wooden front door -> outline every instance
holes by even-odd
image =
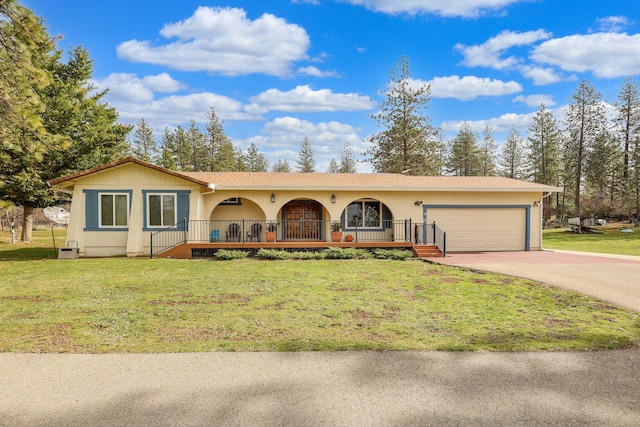
[[[284,207],[285,225],[285,239],[290,240],[320,240],[321,207],[318,203],[310,201],[295,201],[289,203]]]

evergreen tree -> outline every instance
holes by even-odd
[[[580,215],[581,211],[580,201],[583,184],[585,167],[596,138],[601,135],[606,122],[604,109],[601,103],[601,95],[589,81],[582,81],[572,96],[571,101],[565,111],[565,118],[567,125],[567,135],[564,148],[564,164],[566,177],[565,182],[565,188],[571,179],[572,181],[576,214]]]
[[[132,152],[135,157],[141,160],[154,163],[158,161],[158,151],[157,144],[153,136],[153,130],[149,127],[143,117],[137,124],[134,131],[134,137],[132,143]]]
[[[210,171],[217,171],[216,162],[220,162],[223,166],[228,164],[228,159],[224,159],[222,154],[220,153],[222,146],[231,142],[225,133],[222,124],[217,115],[213,107],[212,106],[207,116],[208,121],[206,125],[206,155],[205,170]],[[223,155],[228,155],[228,145],[224,150],[226,154]]]
[[[481,149],[481,174],[484,176],[491,176],[495,175],[496,164],[495,164],[497,155],[496,154],[497,145],[494,139],[493,130],[489,125],[486,125],[483,131],[483,141]]]
[[[483,170],[482,168],[483,164],[482,152],[478,146],[477,137],[467,122],[461,126],[458,134],[454,139],[450,148],[450,152],[447,164],[448,173],[458,176],[478,176],[482,174]]]
[[[532,122],[529,127],[528,141],[527,162],[529,166],[528,173],[530,179],[537,183],[549,185],[557,185],[560,179],[560,175],[559,152],[561,140],[561,134],[556,121],[551,111],[546,109],[545,105],[541,104],[539,109],[534,116]]]
[[[89,82],[93,71],[87,50],[78,47],[69,52],[67,63],[62,61],[62,52],[57,49],[45,31],[42,21],[29,10],[10,0],[0,1],[0,114],[0,197],[24,208],[21,240],[31,241],[33,211],[34,207],[45,207],[67,197],[65,193],[49,187],[46,182],[54,178],[114,160],[125,155],[127,148],[126,137],[132,128],[118,124],[116,111],[100,101],[105,92],[95,93]]]
[[[315,172],[315,162],[312,148],[307,136],[304,139],[298,155],[297,166],[298,172],[305,173],[310,173]]]
[[[189,171],[191,167],[191,158],[192,148],[190,145],[190,141],[183,127],[179,125],[172,133],[173,151],[173,155],[177,169],[181,171]]]
[[[500,160],[501,172],[502,176],[517,179],[522,179],[525,174],[525,165],[524,142],[519,132],[513,127],[509,133],[506,141],[503,147],[502,155]]]
[[[622,187],[624,203],[628,206],[628,210],[635,210],[636,216],[640,216],[640,173],[638,161],[638,140],[640,136],[640,95],[637,83],[633,78],[626,78],[618,95],[618,101],[616,105],[617,116],[614,118],[615,122],[618,139],[623,152]]]
[[[356,173],[356,168],[357,162],[353,148],[347,140],[344,144],[340,154],[340,163],[337,171],[340,173]]]
[[[385,99],[378,107],[379,112],[370,116],[383,130],[370,138],[369,141],[372,145],[368,152],[374,171],[384,173],[407,173],[411,175],[428,175],[440,170],[439,157],[440,148],[436,136],[437,132],[431,125],[425,111],[428,107],[431,99],[430,86],[424,85],[414,89],[412,85],[409,57],[403,56],[390,73],[390,78]]]
[[[189,170],[196,171],[202,171],[206,169],[206,160],[207,150],[205,146],[205,137],[196,124],[195,120],[191,119],[190,126],[186,132],[186,136],[188,140],[188,145],[190,149],[189,158]]]
[[[238,155],[236,150],[231,140],[226,139],[228,140],[221,142],[217,150],[216,154],[214,158],[213,170],[217,172],[222,172],[237,171],[241,164],[238,160]]]
[[[242,158],[245,169],[251,172],[267,172],[269,164],[266,158],[263,153],[261,153],[255,143],[251,143],[251,144],[247,152],[242,155]]]
[[[175,159],[175,151],[176,153],[174,138],[174,134],[168,129],[170,128],[166,128],[162,137],[162,143],[161,156],[159,161],[159,165],[165,168],[172,170],[177,170],[177,165]]]
[[[335,158],[331,158],[327,172],[328,173],[340,173],[340,166],[338,162],[337,162]]]
[[[278,159],[278,161],[274,164],[272,168],[272,172],[277,173],[291,173],[292,171],[290,166],[287,160],[286,159],[284,160]]]

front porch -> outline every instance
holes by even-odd
[[[151,233],[151,257],[191,258],[200,257],[211,257],[218,249],[231,249],[257,252],[260,248],[291,250],[317,250],[330,247],[349,247],[370,249],[383,248],[413,249],[417,256],[446,256],[446,233],[442,232],[435,224],[414,223],[410,220],[382,221],[375,226],[361,227],[356,223],[342,225],[341,221],[301,220],[288,220],[272,221],[242,219],[238,220],[184,220],[171,227]]]

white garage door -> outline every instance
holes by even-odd
[[[427,208],[427,222],[431,223],[435,221],[439,228],[447,233],[447,251],[455,252],[470,251],[521,251],[526,249],[526,208],[492,208]]]

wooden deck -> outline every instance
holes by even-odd
[[[263,248],[268,249],[299,250],[308,250],[321,249],[331,247],[376,249],[374,248],[404,249],[413,250],[416,255],[420,257],[442,256],[442,253],[434,245],[420,246],[414,246],[412,242],[343,242],[309,241],[302,242],[298,241],[280,241],[272,243],[264,242],[219,242],[209,243],[205,242],[191,243],[185,243],[169,249],[159,254],[153,256],[159,258],[174,258],[178,259],[197,258],[204,258],[211,257],[217,249],[246,250],[256,251]]]

